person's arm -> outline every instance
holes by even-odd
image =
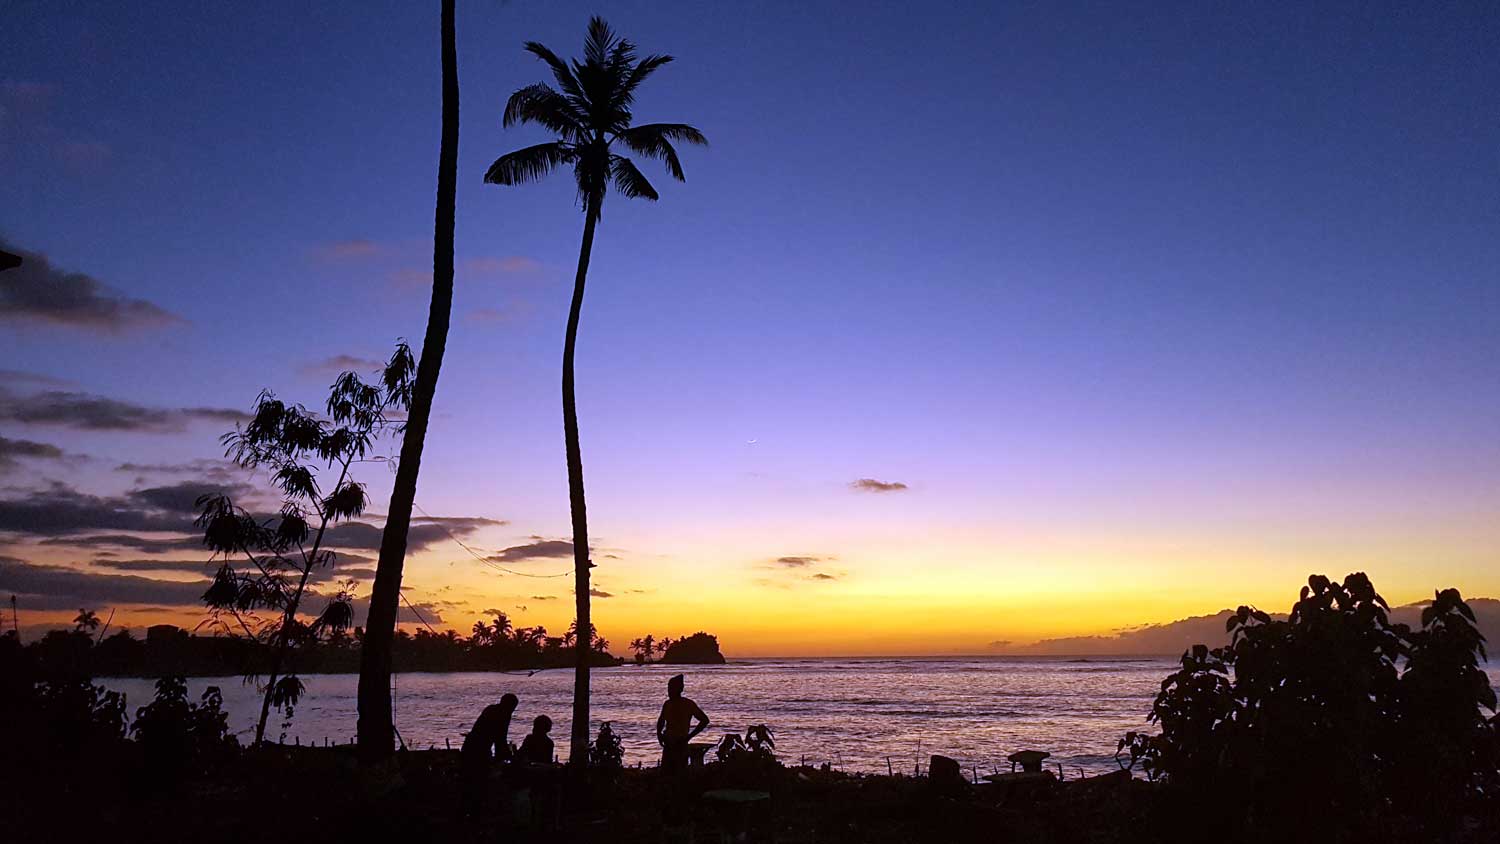
[[[508,734],[511,718],[508,712],[500,722],[496,741],[495,760],[500,761],[510,761],[513,756],[513,749],[508,739]]]
[[[664,703],[660,714],[656,723],[656,734],[659,744],[664,745],[666,740],[665,733],[667,718],[667,705]]]
[[[703,712],[701,708],[694,704],[694,710],[692,714],[695,724],[688,734],[688,741],[705,730],[709,726],[710,721],[707,715]]]

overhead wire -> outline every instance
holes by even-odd
[[[452,541],[481,563],[502,572],[518,576],[542,579],[564,577],[574,573],[576,569],[554,574],[540,574],[517,571],[507,568],[480,554],[466,544],[455,535],[440,521],[430,515],[422,508],[414,502],[413,507],[417,510],[433,524],[440,528]]]

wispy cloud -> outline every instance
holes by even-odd
[[[906,483],[894,481],[890,482],[878,480],[873,478],[861,478],[849,483],[849,487],[855,491],[861,492],[882,493],[901,492],[909,489]]]
[[[376,359],[346,354],[337,355],[306,363],[298,369],[304,375],[322,376],[339,375],[347,371],[366,373],[385,369],[385,362]]]
[[[65,456],[63,449],[51,444],[22,439],[12,439],[0,436],[0,475],[18,468],[20,459],[48,460],[62,460]]]
[[[791,568],[800,568],[809,566],[820,561],[825,558],[813,556],[782,556],[774,560],[775,565]]]
[[[523,545],[510,546],[487,558],[496,562],[519,562],[533,559],[554,558],[568,558],[573,556],[573,542],[565,540],[550,540],[534,537],[534,541]]]
[[[590,588],[589,595],[596,598],[611,598],[615,596],[612,593],[595,588]]]
[[[343,263],[367,260],[385,255],[388,251],[387,247],[370,239],[356,238],[321,244],[313,249],[313,258],[326,263]]]
[[[80,392],[50,391],[21,396],[0,389],[0,420],[40,426],[47,426],[92,431],[121,431],[151,433],[174,433],[182,431],[190,421],[203,421],[231,424],[247,421],[250,417],[247,413],[235,409],[206,407],[160,408]]]
[[[542,264],[534,259],[522,256],[511,256],[499,257],[486,256],[467,259],[460,264],[458,271],[475,276],[492,276],[525,274],[539,272],[542,268]]]
[[[66,271],[52,265],[46,257],[0,241],[0,247],[21,256],[23,261],[19,267],[0,273],[0,319],[18,323],[39,323],[115,333],[136,329],[152,328],[185,322],[181,318],[150,302],[117,294],[93,277],[83,273]]]
[[[70,386],[74,383],[64,379],[43,374],[27,372],[18,370],[0,369],[0,384],[17,385],[30,385],[60,387]]]

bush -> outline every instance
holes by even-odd
[[[1485,656],[1472,613],[1456,590],[1441,591],[1423,615],[1420,632],[1389,621],[1387,605],[1363,573],[1355,573],[1339,584],[1314,574],[1284,622],[1251,607],[1240,607],[1227,623],[1231,644],[1215,650],[1198,644],[1182,656],[1182,667],[1164,681],[1149,718],[1162,727],[1159,735],[1128,734],[1120,745],[1151,776],[1189,794],[1197,805],[1231,806],[1245,814],[1240,820],[1270,832],[1307,836],[1374,827],[1393,813],[1417,818],[1429,829],[1448,824],[1461,802],[1477,795],[1494,777],[1494,729],[1480,709],[1495,710],[1495,695],[1477,661]]]
[[[156,683],[156,693],[153,702],[138,709],[131,731],[142,744],[147,766],[156,773],[169,776],[179,774],[191,763],[211,761],[239,746],[227,725],[227,714],[222,709],[222,696],[218,687],[210,686],[204,691],[199,704],[188,703],[186,681],[180,676],[160,678]]]

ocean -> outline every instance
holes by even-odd
[[[1127,731],[1149,729],[1145,718],[1162,679],[1175,668],[1175,660],[1156,658],[939,658],[750,659],[719,666],[624,666],[594,670],[591,735],[606,721],[623,737],[627,764],[655,765],[659,756],[653,729],[670,675],[685,672],[688,692],[713,720],[701,742],[760,723],[774,730],[777,754],[787,763],[830,764],[836,769],[861,772],[912,771],[935,753],[950,756],[982,774],[1010,768],[1004,757],[1023,748],[1047,751],[1068,776],[1114,771],[1116,743]],[[558,755],[567,757],[572,671],[546,670],[533,675],[488,673],[402,674],[394,677],[396,724],[407,745],[417,748],[457,746],[481,709],[509,691],[521,699],[510,734],[517,745],[537,714],[552,716]],[[288,724],[274,710],[266,733],[287,743],[348,743],[355,734],[357,675],[304,675],[307,692]],[[194,700],[209,684],[221,687],[232,728],[246,741],[252,736],[260,698],[240,677],[192,678],[188,686]],[[113,678],[104,684],[125,693],[131,715],[153,695],[152,680]]]

